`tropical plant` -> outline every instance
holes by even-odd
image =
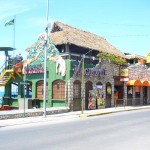
[[[102,52],[98,54],[97,57],[98,57],[102,60],[108,60],[112,62],[117,65],[125,65],[127,63],[125,59],[121,57],[117,56],[116,56],[113,54],[109,54],[105,52]]]

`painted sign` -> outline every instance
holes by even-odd
[[[127,68],[120,68],[120,76],[123,77],[128,77],[129,75],[129,69]]]
[[[84,75],[87,76],[97,76],[97,77],[106,75],[106,70],[105,69],[91,68],[88,68],[84,69]],[[76,67],[75,70],[74,74],[76,75],[74,76],[78,76],[81,75],[82,70],[80,68]]]
[[[94,91],[93,90],[89,90],[89,94],[88,103],[88,109],[96,109],[96,95]]]
[[[30,74],[39,73],[43,73],[44,72],[44,68],[43,68],[42,64],[32,64],[34,65],[30,65],[24,66],[23,70],[23,74]]]

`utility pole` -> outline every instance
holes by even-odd
[[[82,93],[82,115],[84,112],[84,61],[85,55],[83,53],[82,60],[82,91],[81,89]]]
[[[49,8],[49,0],[47,0],[47,8],[46,17],[46,21],[45,36],[45,44],[44,59],[44,88],[43,103],[43,116],[46,117],[46,89],[47,83],[46,85],[47,73],[47,51],[48,37],[48,22]]]

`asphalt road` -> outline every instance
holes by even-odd
[[[123,112],[118,113],[86,118],[82,118],[74,120],[57,123],[50,123],[42,125],[40,124],[36,125],[32,125],[17,127],[19,126],[9,127],[4,127],[0,128],[0,150],[60,150],[150,150],[150,110],[142,110]]]

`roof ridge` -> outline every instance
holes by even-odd
[[[65,23],[63,23],[59,21],[55,21],[54,24],[58,25],[61,29],[61,27],[59,26],[60,24],[63,25],[63,27],[66,26],[73,29],[87,33],[89,33],[98,37],[100,37],[104,39],[105,41],[106,39],[105,38],[101,36],[96,34],[82,29],[69,25]],[[62,28],[65,29],[67,28]]]

